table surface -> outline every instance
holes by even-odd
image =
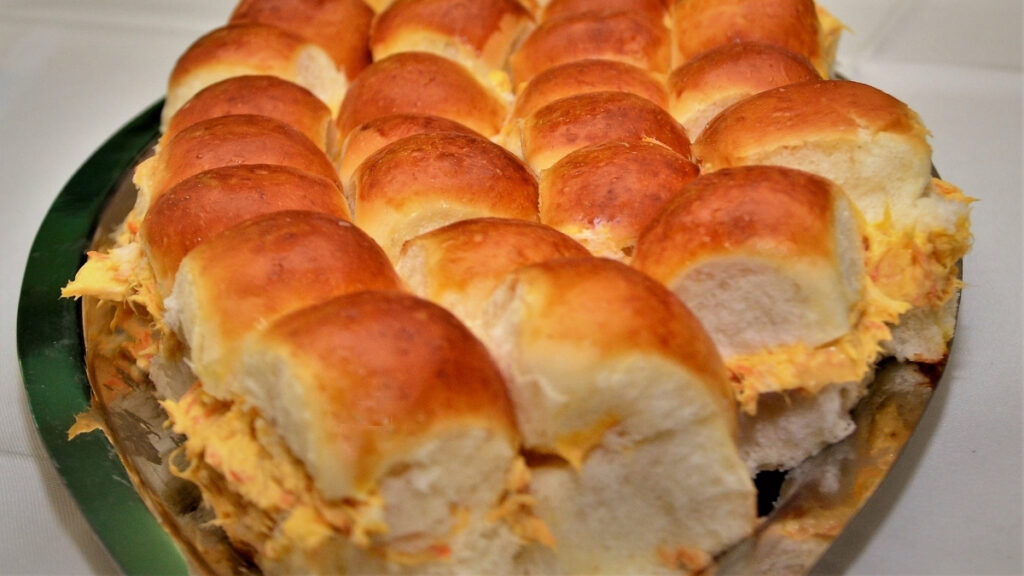
[[[887,91],[917,110],[933,134],[934,162],[944,177],[978,199],[973,212],[974,245],[964,264],[964,291],[957,335],[945,376],[908,448],[880,489],[816,569],[821,573],[872,574],[1022,574],[1022,561],[1022,297],[1022,8],[1020,0],[821,0],[850,28],[839,45],[838,72]],[[233,0],[0,0],[0,240],[7,249],[0,253],[0,440],[0,574],[81,574],[117,572],[117,568],[92,533],[60,479],[39,440],[27,402],[15,345],[17,300],[29,248],[42,219],[65,182],[99,145],[130,119],[161,97],[174,61],[195,38],[225,21]]]

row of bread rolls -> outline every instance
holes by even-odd
[[[243,0],[227,25],[197,40],[172,71],[157,153],[136,170],[139,199],[114,250],[90,259],[66,294],[110,295],[150,310],[161,345],[151,371],[193,464],[184,474],[199,484],[230,538],[266,571],[616,573],[698,569],[754,528],[752,470],[790,466],[850,432],[849,410],[866,388],[882,346],[905,358],[938,359],[949,337],[956,263],[967,247],[966,198],[928,175],[930,153],[919,119],[900,102],[861,83],[822,80],[834,54],[838,24],[810,1],[749,2],[556,0],[536,6],[505,0],[398,0],[369,7],[360,0]]]

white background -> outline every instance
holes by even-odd
[[[978,199],[973,212],[974,247],[964,264],[965,289],[956,341],[945,377],[907,451],[881,489],[820,565],[820,573],[877,574],[1022,574],[1022,534],[1022,288],[1022,9],[1020,0],[822,0],[850,29],[841,42],[837,70],[850,78],[872,84],[907,102],[920,113],[933,134],[934,162],[944,177]],[[29,248],[44,214],[69,177],[108,136],[162,96],[173,61],[197,36],[225,21],[234,2],[223,0],[0,0],[0,246],[0,475],[0,574],[64,574],[107,573],[117,570],[77,510],[39,442],[27,404],[15,346],[17,297]]]

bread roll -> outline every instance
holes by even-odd
[[[669,77],[668,86],[671,102],[669,109],[672,114],[684,127],[691,140],[695,140],[710,120],[727,107],[747,97],[769,89],[795,83],[820,79],[819,74],[806,58],[779,46],[755,42],[738,42],[724,45],[707,51],[674,70]]]
[[[355,127],[378,117],[402,113],[435,115],[461,123],[487,137],[497,134],[501,129],[508,112],[508,105],[490,88],[483,85],[464,67],[443,57],[423,52],[403,52],[375,62],[363,72],[349,88],[337,118],[339,133],[343,140]]]
[[[585,59],[571,62],[550,68],[534,77],[517,96],[513,118],[526,118],[544,106],[558,99],[579,94],[604,91],[629,92],[643,97],[664,108],[668,108],[668,99],[666,89],[662,81],[655,75],[634,65],[613,60],[593,59]]]
[[[783,165],[812,172],[833,180],[849,195],[870,223],[877,223],[890,212],[898,217],[909,209],[930,182],[930,148],[926,139],[927,132],[914,112],[899,100],[873,87],[856,82],[822,80],[785,86],[763,92],[739,103],[715,119],[695,143],[694,149],[704,171],[713,171],[728,167],[758,164]]]
[[[442,117],[418,114],[395,114],[375,118],[358,126],[350,132],[344,143],[340,163],[339,174],[343,183],[348,183],[358,166],[368,157],[381,148],[397,140],[416,134],[438,132],[455,132],[470,135],[480,135],[463,124]]]
[[[544,106],[524,121],[522,129],[522,143],[523,157],[538,174],[575,150],[591,145],[616,141],[630,142],[651,141],[658,142],[686,158],[691,157],[690,143],[680,125],[664,110],[645,98],[625,92],[594,92],[561,99]]]
[[[252,115],[233,115],[211,118],[185,128],[162,146],[158,154],[146,160],[137,167],[133,179],[139,192],[135,207],[136,213],[140,219],[152,203],[171,187],[189,177],[210,169],[228,165],[269,164],[284,165],[328,179],[340,185],[335,167],[320,149],[300,132],[284,123],[268,117]]]
[[[196,247],[181,261],[170,297],[165,301],[167,323],[190,349],[190,364],[207,392],[218,398],[228,398],[237,391],[237,381],[232,375],[240,342],[248,333],[265,328],[277,317],[338,295],[369,289],[398,289],[400,281],[380,248],[363,232],[348,222],[321,213],[281,211],[248,220],[219,234]]]
[[[665,284],[695,313],[711,335],[729,367],[741,409],[740,451],[751,472],[767,469],[787,469],[854,430],[849,411],[863,395],[878,358],[880,344],[891,336],[886,324],[894,321],[905,307],[879,294],[865,272],[865,228],[858,211],[834,183],[812,174],[782,167],[750,166],[703,174],[684,188],[640,236],[632,264]]]
[[[539,182],[540,220],[576,239],[595,255],[627,261],[641,230],[658,214],[664,203],[698,175],[698,168],[688,159],[658,143],[640,141],[636,142],[613,142],[586,147],[569,154],[543,172]]]
[[[516,0],[397,0],[378,16],[374,24],[371,48],[375,60],[380,60],[395,53],[415,51],[434,53],[456,61],[485,79],[489,78],[498,85],[509,89],[504,69],[512,49],[533,26],[533,16]]]
[[[537,183],[529,169],[517,158],[501,147],[481,137],[451,132],[437,132],[409,136],[384,147],[364,161],[354,174],[350,188],[355,222],[381,245],[392,260],[396,259],[404,243],[411,238],[458,220],[489,216],[537,221]]]
[[[549,68],[572,61],[597,58],[621,61],[658,73],[667,73],[670,66],[670,35],[663,23],[650,20],[642,14],[626,11],[614,12],[586,12],[571,14],[543,21],[523,42],[510,58],[510,70],[516,86],[529,82],[533,77]]]
[[[300,552],[305,569],[328,573],[360,571],[337,561],[401,565],[438,561],[445,573],[507,570],[511,553],[500,559],[500,541],[493,540],[502,522],[488,517],[502,505],[518,449],[518,436],[502,377],[484,347],[449,313],[426,301],[402,293],[368,291],[328,300],[285,316],[243,344],[240,381],[248,400],[267,418],[298,460],[304,464],[318,493],[328,502],[347,503],[366,522],[363,535],[337,531],[322,544]],[[351,559],[345,558],[345,541],[352,539],[358,546]]]
[[[694,316],[662,285],[619,262],[598,258],[551,260],[516,270],[494,295],[484,324],[487,341],[505,375],[526,449],[546,455],[534,461],[532,489],[537,499],[536,512],[552,531],[558,552],[536,548],[526,554],[526,573],[606,574],[667,572],[685,558],[698,559],[689,569],[701,568],[714,554],[749,532],[755,521],[754,488],[734,446],[735,410],[724,366],[712,342]]]
[[[372,61],[368,47],[370,29],[374,15],[373,10],[361,0],[240,0],[231,15],[229,22],[233,24],[246,23],[260,23],[280,28],[307,39],[323,48],[350,82]]]
[[[452,312],[475,333],[480,334],[485,307],[496,288],[516,269],[531,264],[559,258],[589,256],[587,250],[567,236],[548,226],[522,220],[491,218],[479,218],[456,222],[416,237],[405,243],[396,264],[397,271],[412,292],[439,304]]]
[[[166,143],[184,129],[201,121],[223,116],[245,114],[271,117],[294,128],[306,136],[332,160],[338,157],[340,145],[330,109],[312,93],[297,84],[272,76],[237,76],[213,84],[203,89],[181,107],[170,120],[160,140]]]
[[[177,110],[203,88],[230,77],[245,75],[272,75],[298,84],[308,89],[336,113],[344,95],[346,80],[338,71],[331,57],[319,46],[274,26],[258,24],[235,24],[216,29],[199,38],[178,59],[169,79],[165,105],[163,109],[161,126],[165,127]]]
[[[840,189],[827,180],[805,172],[775,167],[749,166],[702,175],[677,194],[639,237],[632,264],[672,289],[699,316],[725,358],[798,343],[814,348],[830,342],[852,330],[864,289],[864,257],[857,213]]]
[[[187,178],[170,189],[147,212],[140,230],[140,238],[154,272],[161,295],[165,297],[170,293],[180,261],[196,246],[223,231],[254,217],[278,211],[295,210],[321,212],[337,219],[349,220],[350,214],[341,189],[332,181],[287,166],[256,164],[215,168]]]
[[[675,0],[672,11],[673,25],[676,31],[673,49],[673,64],[678,66],[706,51],[729,43],[751,41],[777,45],[808,58],[822,77],[829,77],[832,63],[822,45],[825,41],[814,0]]]

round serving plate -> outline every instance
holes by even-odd
[[[88,521],[122,571],[132,574],[240,573],[252,570],[213,525],[195,487],[170,472],[179,439],[164,426],[164,415],[152,392],[152,385],[110,346],[103,346],[97,335],[109,329],[112,307],[87,298],[80,302],[60,298],[60,292],[84,262],[86,250],[102,248],[135,201],[135,188],[130,179],[135,165],[149,153],[159,133],[161,100],[120,129],[83,164],[59,194],[38,231],[26,267],[18,308],[17,341],[26,391],[39,433],[58,471]],[[868,393],[855,410],[856,432],[787,473],[758,475],[763,520],[755,532],[716,559],[715,574],[808,573],[882,481],[913,432],[941,376],[945,364],[923,365],[885,361]],[[104,431],[69,436],[69,431],[83,413]]]

